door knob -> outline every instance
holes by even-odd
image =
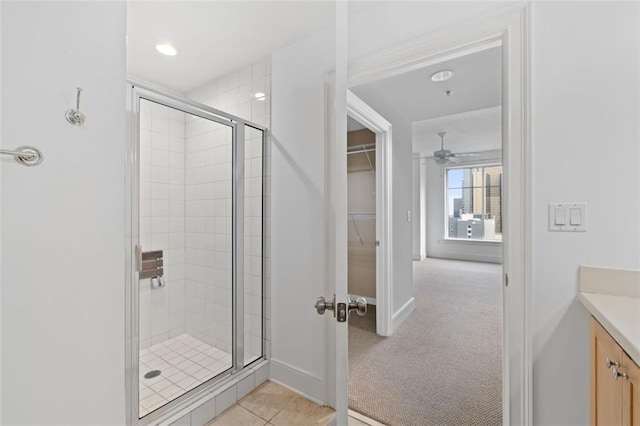
[[[314,306],[316,310],[319,315],[323,315],[324,314],[326,310],[334,311],[334,312],[334,316],[335,316],[335,312],[334,310],[335,306],[335,293],[331,301],[325,301],[327,300],[323,297],[318,297],[316,301]]]
[[[360,297],[353,301],[349,299],[349,310],[350,312],[354,310],[356,311],[356,312],[359,316],[363,316],[366,314],[367,310],[367,302],[365,298],[361,297]]]

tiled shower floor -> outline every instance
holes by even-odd
[[[186,334],[182,334],[173,338],[140,351],[140,396],[139,415],[142,417],[226,370],[231,367],[231,355]],[[160,370],[161,374],[157,377],[145,380],[144,375],[151,370]]]

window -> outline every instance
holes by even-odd
[[[447,228],[445,238],[493,241],[502,241],[502,166],[498,165],[482,166],[446,169],[446,201],[445,213],[447,220]]]

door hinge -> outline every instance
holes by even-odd
[[[509,283],[509,279],[508,274],[505,273],[505,287],[508,287]]]

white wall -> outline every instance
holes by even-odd
[[[324,385],[326,351],[325,342],[325,318],[318,315],[312,307],[313,300],[325,293],[325,231],[326,227],[325,208],[325,73],[334,67],[334,31],[328,30],[274,53],[272,59],[272,207],[274,213],[272,219],[272,347],[271,370],[272,376],[321,401],[327,400]]]
[[[423,260],[426,256],[426,251],[421,243],[423,233],[427,231],[422,228],[421,220],[421,214],[422,210],[420,193],[422,188],[420,184],[421,161],[418,153],[412,153],[412,214],[414,219],[412,223],[412,240],[413,260]]]
[[[422,159],[425,172],[423,181],[418,184],[427,192],[424,207],[426,213],[427,255],[429,257],[497,263],[502,262],[502,244],[498,242],[478,241],[460,241],[445,239],[446,232],[445,211],[445,169],[442,164],[438,164],[431,158]],[[501,151],[487,151],[479,154],[470,165],[477,165],[485,161],[492,162],[500,158]],[[457,163],[456,166],[462,165],[465,163]]]
[[[2,2],[2,148],[12,148],[31,143],[44,151],[44,163],[29,169],[3,157],[2,162],[2,361],[2,424],[120,425],[125,423],[124,394],[124,260],[125,58],[125,3],[98,3]],[[64,112],[74,104],[76,86],[84,87],[82,108],[87,115],[85,127],[75,127],[66,122]]]
[[[393,210],[392,215],[393,243],[393,274],[392,278],[393,286],[393,310],[394,316],[409,301],[413,298],[413,271],[412,267],[413,251],[412,224],[406,214],[412,211],[412,170],[411,129],[393,127],[392,153],[393,185]]]
[[[586,3],[536,3],[532,9],[532,69],[534,173],[534,229],[533,288],[534,304],[533,327],[535,332],[534,349],[534,419],[537,424],[588,424],[588,324],[586,311],[575,301],[578,265],[591,265],[640,270],[640,170],[640,134],[638,118],[640,114],[640,5],[635,2],[620,2]],[[588,231],[584,233],[552,233],[547,231],[547,203],[563,201],[582,201],[588,204]],[[572,360],[558,365],[559,359]],[[616,77],[607,77],[613,69]]]

